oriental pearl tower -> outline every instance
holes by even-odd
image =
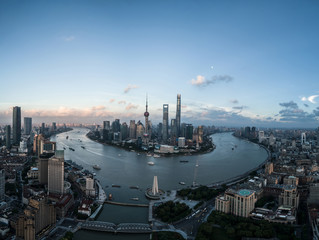
[[[146,95],[146,111],[144,112],[145,122],[144,138],[146,143],[148,143],[149,134],[148,132],[149,124],[148,119],[149,115],[148,108],[148,99]]]

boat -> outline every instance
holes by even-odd
[[[110,193],[108,197],[108,200],[112,200],[112,194]]]
[[[133,197],[135,198],[131,198],[131,200],[138,201],[140,199],[137,197]]]
[[[188,160],[180,160],[181,164],[182,163],[190,162]]]
[[[152,162],[148,162],[149,163],[147,164],[152,166],[156,163]]]
[[[75,151],[73,148],[69,147],[70,150]]]
[[[82,145],[81,148],[85,149],[84,145],[83,147]]]
[[[183,181],[179,182],[180,185],[185,185],[185,182],[181,182]]]
[[[149,153],[148,152],[147,157],[151,157],[153,155]]]
[[[65,149],[67,148],[63,147],[64,150],[67,150]]]
[[[70,138],[68,137],[70,136],[66,136],[66,139]]]
[[[115,187],[120,188],[121,186],[120,185],[112,184],[112,187]]]
[[[95,172],[91,173],[94,175],[92,176],[96,176],[96,173]]]
[[[159,158],[161,156],[157,154],[154,154],[153,157],[155,158]]]
[[[102,168],[100,166],[96,164],[97,165],[93,165],[93,168],[97,170],[100,170]]]
[[[130,189],[139,189],[139,186],[130,186]]]

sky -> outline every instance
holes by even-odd
[[[12,124],[12,106],[21,106],[22,117],[32,117],[33,123],[38,124],[42,122],[89,123],[101,124],[103,120],[113,121],[116,117],[127,122],[131,119],[143,121],[146,96],[149,104],[150,120],[155,124],[162,121],[162,104],[169,104],[169,118],[175,118],[177,93],[182,95],[182,122],[188,123],[221,126],[292,127],[313,128],[319,126],[319,43],[319,2],[314,0],[298,1],[291,0],[247,1],[161,0],[143,1],[139,0],[33,1],[0,0],[0,124]]]

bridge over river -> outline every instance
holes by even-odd
[[[80,227],[82,229],[97,231],[109,232],[116,233],[150,233],[152,232],[152,228],[150,224],[140,223],[125,223],[117,224],[107,222],[99,221],[86,221],[88,222],[83,222]]]

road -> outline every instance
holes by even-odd
[[[185,218],[173,224],[176,229],[179,229],[183,231],[187,234],[189,238],[187,239],[195,239],[197,233],[200,225],[204,222],[206,222],[208,217],[210,214],[215,208],[215,198],[206,202],[193,213]]]

